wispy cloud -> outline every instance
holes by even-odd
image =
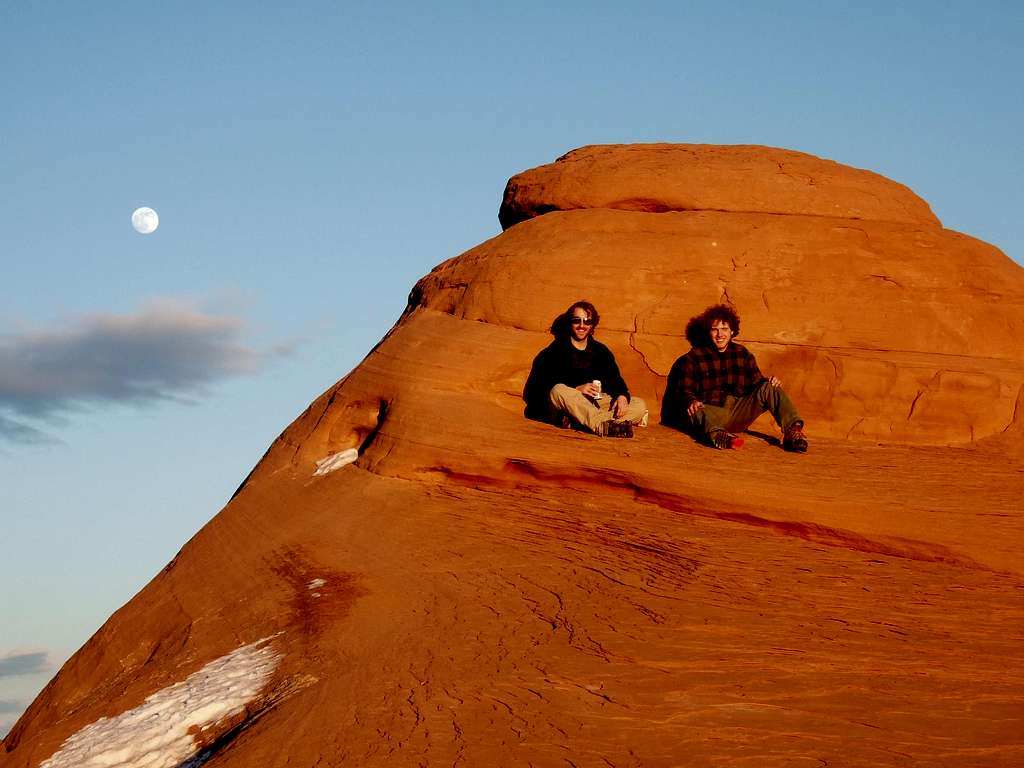
[[[160,301],[145,305],[137,314],[97,314],[74,321],[66,327],[0,335],[0,438],[23,444],[55,442],[37,422],[47,423],[81,406],[113,404],[144,405],[166,400],[181,400],[202,394],[207,385],[222,378],[255,373],[270,359],[292,353],[296,343],[280,343],[263,350],[244,342],[248,326],[240,317],[211,314],[182,302]]]
[[[0,438],[5,438],[9,441],[24,444],[52,444],[60,442],[35,427],[7,418],[0,412]]]
[[[27,700],[19,700],[18,697],[28,693],[30,699],[42,684],[35,685],[33,681],[43,680],[55,671],[54,657],[47,650],[14,650],[5,652],[0,651],[0,696],[5,696],[0,701],[0,737],[5,737],[29,705]],[[5,698],[11,696],[15,698]]]
[[[47,651],[32,651],[30,652],[11,652],[0,658],[0,678],[34,674],[50,671],[51,666],[48,659]]]

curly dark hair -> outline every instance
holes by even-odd
[[[690,319],[685,327],[685,337],[692,347],[707,347],[714,346],[710,334],[711,327],[715,321],[724,321],[730,326],[734,338],[739,335],[740,327],[740,318],[736,312],[731,306],[724,304],[716,304],[708,307],[700,314]]]
[[[569,337],[571,330],[571,323],[574,310],[578,308],[584,310],[592,320],[590,331],[592,337],[600,321],[600,316],[593,304],[588,301],[583,300],[579,300],[570,305],[566,311],[558,315],[551,324],[550,331],[553,336],[560,339]]]

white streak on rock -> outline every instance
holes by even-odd
[[[40,764],[40,768],[174,768],[195,755],[199,748],[189,730],[193,728],[205,731],[225,719],[239,714],[267,683],[281,657],[267,644],[269,637],[245,646],[209,663],[183,681],[172,685],[150,696],[139,706],[113,718],[102,718],[71,736],[52,757]]]
[[[314,476],[324,475],[352,463],[358,459],[358,450],[354,448],[350,448],[331,455],[317,462],[317,469],[314,473]]]

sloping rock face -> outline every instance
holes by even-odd
[[[545,318],[528,317],[537,303],[557,308],[567,295],[589,296],[602,311],[605,325],[625,334],[649,371],[644,391],[659,394],[671,364],[687,348],[680,338],[685,321],[706,305],[724,300],[737,306],[743,320],[742,341],[786,381],[820,435],[934,444],[965,443],[1005,431],[1014,422],[1021,399],[1024,297],[1021,269],[996,248],[941,227],[925,202],[906,188],[876,175],[798,153],[757,147],[648,146],[590,147],[570,153],[555,163],[517,175],[507,184],[500,219],[524,223],[428,275],[428,306],[447,310],[462,290],[461,316],[539,330]]]
[[[259,642],[279,662],[265,688],[238,713],[190,732],[208,766],[453,765],[1017,766],[1023,762],[1024,558],[1020,500],[1024,487],[1024,270],[986,244],[943,229],[920,198],[879,176],[792,152],[761,147],[650,146],[584,148],[510,180],[500,214],[507,231],[435,269],[415,286],[402,319],[358,367],[326,392],[280,436],[231,501],[138,596],[117,612],[59,673],[5,740],[0,766],[36,766],[87,725],[122,715],[237,649]],[[688,318],[712,302],[731,300],[743,316],[741,339],[757,353],[763,369],[782,377],[808,421],[812,452],[796,457],[755,436],[741,452],[714,452],[655,422],[631,441],[604,439],[523,420],[520,392],[553,315],[583,296],[603,312],[599,335],[614,351],[634,392],[656,407]],[[352,448],[359,458],[330,473],[322,461]]]

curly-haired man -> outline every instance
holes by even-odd
[[[632,437],[634,424],[646,424],[647,408],[643,400],[632,398],[611,351],[592,336],[600,321],[599,313],[589,301],[577,301],[555,319],[550,329],[555,339],[535,357],[523,394],[527,407],[527,416],[566,427],[574,424],[601,436],[616,437]]]
[[[809,446],[803,430],[804,423],[797,410],[782,388],[780,380],[773,376],[766,377],[762,374],[752,353],[734,340],[740,330],[740,318],[730,306],[719,304],[710,307],[688,322],[685,335],[693,348],[675,362],[670,372],[662,409],[662,422],[693,433],[720,449],[739,448],[744,441],[734,433],[745,430],[763,411],[769,411],[783,431],[783,447],[788,451],[805,452]]]

